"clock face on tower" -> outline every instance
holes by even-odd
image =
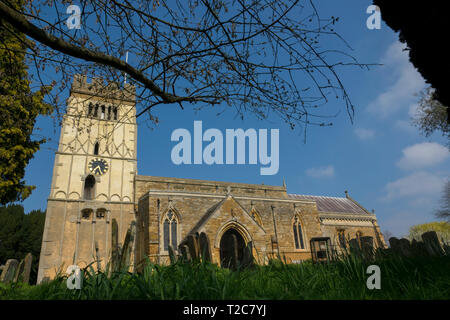
[[[96,158],[92,160],[91,160],[88,165],[90,171],[95,174],[97,175],[101,175],[105,173],[108,169],[108,165],[106,161],[102,159]]]

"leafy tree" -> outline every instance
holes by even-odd
[[[0,264],[4,264],[9,259],[16,259],[19,261],[25,257],[27,253],[31,253],[33,257],[32,270],[30,277],[30,283],[34,283],[37,279],[37,275],[45,218],[45,212],[38,210],[34,210],[27,214],[24,213],[23,206],[19,205],[0,206]]]
[[[25,168],[39,147],[45,140],[32,140],[31,137],[37,116],[41,114],[49,114],[52,110],[51,106],[43,102],[44,95],[48,91],[49,87],[43,87],[35,93],[31,92],[25,60],[26,41],[25,36],[16,30],[3,19],[0,14],[0,178],[0,204],[22,200],[28,197],[34,187],[26,185],[24,180]],[[18,11],[23,5],[23,1],[10,1]]]
[[[420,97],[419,106],[416,113],[413,117],[413,124],[418,127],[421,132],[426,136],[430,136],[433,132],[441,132],[443,136],[445,136],[450,140],[450,123],[448,120],[449,113],[448,115],[446,106],[442,105],[439,101],[435,99],[434,94],[435,91],[430,87],[421,92]]]
[[[421,235],[425,232],[430,231],[435,231],[437,234],[439,239],[441,239],[445,242],[450,242],[450,223],[444,221],[442,222],[434,222],[417,225],[410,227],[408,237],[410,240],[415,239],[419,241],[422,241]]]

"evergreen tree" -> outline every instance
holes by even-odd
[[[5,264],[8,259],[15,259],[19,261],[23,259],[27,253],[32,253],[33,259],[32,268],[30,278],[30,283],[35,283],[37,278],[37,273],[39,262],[40,252],[45,219],[45,212],[38,210],[34,210],[25,215],[23,206],[19,205],[10,205],[8,206],[0,206],[0,265]]]
[[[0,205],[15,201],[20,201],[28,197],[34,187],[26,185],[24,180],[25,168],[39,147],[45,140],[33,141],[31,137],[37,116],[41,114],[48,114],[52,112],[52,106],[43,102],[44,95],[49,91],[49,87],[43,87],[35,93],[31,92],[25,60],[25,54],[26,48],[25,43],[26,39],[24,35],[18,32],[0,16]],[[9,1],[15,4],[16,9],[23,8],[24,0]]]

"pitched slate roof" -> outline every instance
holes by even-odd
[[[316,202],[318,211],[321,212],[336,212],[343,213],[364,214],[368,214],[365,210],[349,198],[332,197],[322,196],[301,195],[295,194],[288,194],[288,197],[292,199],[303,200],[312,200]]]

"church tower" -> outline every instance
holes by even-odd
[[[105,85],[101,79],[93,78],[91,84],[87,82],[86,76],[75,75],[67,105],[67,111],[63,118],[58,149],[55,156],[51,189],[47,204],[46,216],[38,275],[38,283],[47,278],[52,279],[59,271],[65,273],[68,266],[75,264],[82,268],[99,259],[99,265],[96,261],[92,266],[104,268],[111,255],[111,234],[112,218],[116,219],[119,229],[119,244],[123,243],[127,229],[135,218],[134,180],[137,173],[137,131],[135,105],[135,87],[126,83],[122,89],[114,82]]]

